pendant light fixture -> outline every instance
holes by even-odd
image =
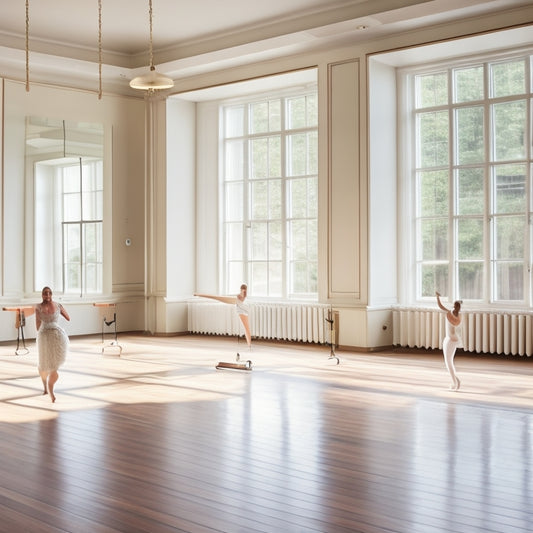
[[[137,77],[130,81],[130,87],[136,89],[145,90],[151,93],[157,90],[172,88],[174,84],[173,80],[156,72],[153,62],[153,42],[152,19],[152,0],[149,0],[149,31],[150,29],[149,42],[150,68],[150,73]]]

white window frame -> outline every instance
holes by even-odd
[[[249,284],[249,291],[256,299],[295,300],[318,301],[318,279],[316,281],[316,291],[295,293],[291,292],[291,264],[288,226],[294,219],[290,218],[288,210],[288,188],[292,179],[303,176],[288,177],[286,169],[288,146],[286,140],[293,133],[314,133],[317,140],[316,152],[318,149],[318,122],[313,126],[290,129],[286,123],[285,104],[291,97],[312,96],[318,99],[317,86],[313,85],[304,88],[283,90],[251,97],[220,102],[220,147],[221,161],[219,166],[220,174],[221,199],[219,208],[220,216],[220,261],[221,283],[224,293],[234,293],[239,284],[236,280],[230,281],[226,243],[226,234],[227,222],[225,218],[225,208],[226,204],[224,171],[225,167],[224,154],[225,132],[224,110],[229,107],[242,105],[246,110],[252,104],[281,98],[281,130],[279,134],[281,138],[281,196],[282,212],[280,222],[282,227],[281,258],[282,280],[280,293],[274,294],[267,290],[267,294],[256,294],[253,287],[254,282],[251,278],[251,265],[253,261],[249,255],[251,226],[249,193],[252,180],[248,173],[250,166],[248,151],[245,147],[245,175],[243,181],[243,237],[242,278],[240,282]],[[315,214],[316,249],[314,262],[316,274],[318,278],[318,165],[315,173],[302,175],[316,180],[317,202]],[[246,148],[254,139],[263,138],[276,133],[272,132],[256,134],[248,132],[241,137]],[[249,117],[245,116],[244,120],[249,124]],[[306,216],[305,220],[310,221],[312,217]],[[307,258],[307,263],[313,262]]]
[[[103,204],[104,200],[103,179],[103,159],[83,158],[73,158],[69,157],[58,160],[36,161],[34,165],[36,175],[34,179],[39,181],[39,187],[35,181],[34,202],[34,243],[33,292],[40,292],[43,286],[52,286],[54,292],[66,295],[83,297],[104,294],[104,276],[103,265],[104,243]],[[65,221],[62,182],[63,168],[76,166],[80,168],[80,185],[82,166],[94,167],[92,171],[99,172],[102,185],[101,189],[80,191],[80,218]],[[74,224],[80,227],[80,286],[73,290],[66,288],[66,265],[64,227]],[[88,291],[86,277],[87,264],[84,258],[85,227],[95,224],[100,227],[100,240],[99,259],[96,263],[99,274],[99,285],[96,291]],[[83,215],[83,192],[96,192],[100,193],[101,217],[89,219]],[[37,176],[39,166],[45,168],[46,176]]]
[[[493,275],[494,261],[491,242],[495,216],[490,210],[492,199],[486,186],[483,216],[484,224],[483,262],[484,276],[483,296],[479,299],[469,301],[472,305],[485,306],[523,307],[532,305],[532,254],[533,246],[531,185],[533,169],[532,151],[533,95],[531,89],[533,49],[524,49],[512,52],[483,54],[476,57],[472,56],[455,60],[402,69],[399,72],[398,118],[400,126],[400,152],[411,154],[407,157],[399,158],[404,163],[399,170],[401,190],[405,191],[399,205],[399,226],[406,228],[410,234],[402,238],[402,245],[407,247],[400,265],[400,279],[402,272],[411,272],[415,279],[409,280],[410,301],[423,302],[434,299],[433,295],[421,295],[420,290],[420,263],[417,251],[419,244],[416,227],[416,167],[415,154],[416,146],[413,83],[414,76],[425,72],[440,71],[472,64],[486,64],[529,55],[526,70],[526,79],[529,84],[526,88],[526,93],[518,98],[527,100],[526,155],[524,162],[526,166],[526,207],[524,214],[528,221],[526,225],[528,232],[524,239],[524,281],[523,298],[519,300],[499,300],[494,296],[495,286]],[[454,241],[454,228],[459,218],[453,204],[455,189],[450,179],[450,194],[448,236],[449,244],[448,248],[449,280],[447,291],[450,299],[462,296],[458,294],[457,265],[457,247]],[[483,106],[485,118],[485,157],[483,162],[485,177],[485,184],[491,184],[490,172],[495,165],[489,153],[491,144],[488,136],[491,132],[491,122],[487,110],[494,99],[489,98],[487,90],[488,81],[485,77],[485,99],[479,103]],[[451,153],[448,164],[450,176],[454,176],[457,167]],[[452,131],[449,138],[451,146],[454,141]],[[501,101],[512,101],[515,97],[509,97]],[[451,104],[448,107],[451,113],[455,104]],[[448,90],[452,90],[450,75]]]

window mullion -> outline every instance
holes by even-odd
[[[491,142],[491,123],[489,98],[490,90],[490,71],[488,62],[483,62],[484,73],[483,77],[484,87],[484,118],[485,152],[484,161],[485,191],[484,227],[485,233],[484,252],[485,264],[485,278],[483,299],[484,303],[489,304],[494,300],[494,270],[495,266],[494,261],[495,248],[494,243],[494,225],[493,206],[494,194],[492,174]]]
[[[247,104],[244,108],[244,117],[245,125],[244,129],[246,141],[243,144],[244,156],[242,193],[243,197],[242,229],[243,233],[242,240],[243,244],[242,257],[243,282],[249,284],[249,279],[251,275],[250,254],[251,227],[250,208],[250,188],[251,184],[250,180],[251,174],[251,155],[250,145],[251,141],[250,134],[250,108]]]
[[[80,219],[79,238],[80,256],[79,260],[80,264],[80,297],[82,297],[84,293],[85,285],[85,271],[84,264],[85,266],[84,255],[84,223],[83,200],[83,168],[82,159],[80,156],[79,161],[79,187],[80,193],[79,197],[80,205]]]
[[[455,89],[453,71],[452,69],[448,69],[447,73],[448,81],[448,125],[449,123],[448,136],[449,140],[448,147],[448,162],[449,192],[448,215],[449,219],[448,232],[448,262],[449,288],[448,293],[453,294],[458,294],[458,280],[459,270],[457,249],[459,244],[457,242],[458,238],[457,203],[456,177],[457,165],[457,141],[455,123],[455,106],[453,105]]]
[[[533,262],[533,243],[532,196],[531,192],[532,188],[533,172],[533,141],[532,137],[533,119],[533,107],[532,103],[533,97],[533,80],[531,71],[533,56],[526,63],[526,80],[528,80],[528,85],[526,89],[526,126],[525,130],[526,142],[526,161],[528,162],[526,170],[526,195],[527,217],[527,225],[528,233],[526,241],[526,259],[528,262],[525,272],[525,279],[524,283],[526,298],[526,305],[531,307],[533,304],[532,272]]]
[[[284,274],[282,278],[282,293],[286,299],[288,295],[288,283],[291,273],[291,267],[289,263],[288,252],[288,233],[290,228],[288,223],[287,180],[287,167],[288,163],[287,156],[287,123],[286,110],[287,100],[282,97],[280,106],[281,120],[280,142],[281,158],[281,214],[282,218],[281,222],[282,226],[282,262]]]

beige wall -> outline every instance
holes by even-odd
[[[137,99],[106,95],[99,101],[94,93],[36,85],[26,94],[24,84],[6,81],[4,92],[4,127],[2,255],[0,266],[3,270],[1,298],[5,305],[21,301],[35,301],[39,295],[27,293],[24,276],[27,251],[24,245],[23,141],[20,120],[29,114],[103,122],[106,129],[106,162],[106,179],[111,185],[112,196],[106,209],[107,227],[111,229],[106,244],[106,261],[110,274],[108,299],[119,303],[119,330],[146,330],[158,334],[176,334],[187,330],[187,299],[196,289],[199,274],[217,280],[217,273],[209,265],[197,263],[198,247],[207,245],[196,241],[196,208],[205,209],[195,195],[195,146],[186,142],[177,147],[175,143],[194,135],[195,105],[167,105],[163,99],[148,104],[142,97]],[[388,216],[382,217],[384,186],[396,184],[395,164],[383,167],[373,175],[371,139],[380,139],[380,130],[371,131],[368,118],[371,107],[368,74],[368,59],[370,55],[403,47],[410,47],[533,22],[533,8],[511,9],[508,13],[416,31],[332,50],[322,50],[180,80],[179,91],[186,91],[303,68],[316,67],[318,74],[319,104],[319,292],[321,301],[331,303],[340,313],[339,342],[341,346],[371,349],[392,344],[390,305],[397,300],[395,187],[390,188],[386,201]],[[100,332],[101,318],[89,302],[68,301],[74,319],[68,327],[71,334]],[[14,339],[13,316],[6,316],[0,322],[0,340]],[[185,117],[186,126],[178,130],[169,127],[168,118]],[[176,205],[169,201],[169,194],[180,197]],[[132,239],[132,247],[123,245],[126,238]],[[391,77],[385,68],[383,78]]]
[[[145,224],[144,187],[145,165],[144,140],[145,106],[143,100],[106,95],[99,101],[95,93],[33,84],[27,93],[24,84],[5,80],[3,84],[3,161],[1,178],[2,190],[2,217],[0,221],[2,279],[0,299],[2,307],[40,301],[40,293],[32,291],[33,246],[32,215],[26,208],[26,197],[32,188],[31,169],[26,173],[24,152],[25,117],[30,115],[77,121],[98,122],[104,125],[105,144],[104,153],[104,177],[107,194],[104,203],[104,220],[105,228],[104,243],[105,297],[98,299],[118,302],[119,323],[122,330],[144,330],[144,228]],[[63,304],[69,309],[72,319],[66,326],[70,335],[101,332],[101,316],[92,299],[63,298]],[[16,338],[13,313],[3,312],[0,316],[0,341]],[[29,338],[34,335],[34,319],[29,319],[26,333]],[[125,246],[126,237],[131,239],[132,246]]]

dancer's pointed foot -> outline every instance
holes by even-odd
[[[449,388],[449,390],[455,392],[459,390],[460,386],[460,381],[459,379],[455,379],[457,380],[453,382],[452,383]]]

